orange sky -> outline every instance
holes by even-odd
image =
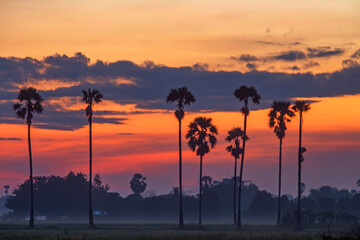
[[[150,2],[145,0],[129,1],[106,0],[102,1],[69,0],[57,1],[30,0],[0,0],[0,56],[34,57],[39,58],[56,53],[71,55],[75,52],[83,52],[92,59],[111,61],[122,59],[132,60],[138,63],[148,60],[172,66],[191,65],[198,62],[207,63],[214,69],[226,69],[247,70],[245,66],[230,59],[230,57],[245,53],[261,56],[274,54],[280,51],[303,49],[308,47],[327,46],[346,49],[346,56],[357,49],[360,42],[360,3],[356,0],[325,0],[296,2],[287,0],[223,1],[212,0],[174,1],[155,0]],[[341,58],[336,57],[331,59],[322,59],[323,64],[310,70],[318,72],[327,72],[341,68]],[[283,63],[273,66],[269,64],[262,64],[261,69],[273,68],[282,71],[288,66]],[[290,45],[296,42],[302,43],[298,45]],[[263,44],[268,41],[273,44]]]
[[[191,66],[197,63],[208,64],[210,70],[247,72],[246,63],[231,59],[242,54],[249,54],[264,60],[255,62],[257,70],[272,72],[294,72],[330,73],[343,69],[342,60],[349,58],[360,46],[360,2],[356,0],[324,0],[312,1],[266,0],[244,1],[223,0],[169,1],[160,0],[148,1],[143,0],[129,1],[106,0],[102,1],[69,0],[57,1],[33,0],[0,0],[0,57],[30,57],[39,59],[57,53],[71,55],[76,52],[83,52],[94,64],[98,58],[106,62],[122,60],[129,60],[139,64],[146,60],[172,67]],[[126,115],[116,116],[128,118],[121,124],[94,124],[94,171],[101,174],[110,187],[124,195],[129,193],[129,181],[133,173],[140,172],[148,177],[149,188],[158,192],[170,191],[177,183],[177,122],[173,115],[165,110],[158,110],[154,113],[130,114],[137,110],[135,103],[125,105],[107,99],[95,109],[105,111],[124,111]],[[304,183],[310,188],[328,184],[339,187],[355,188],[360,164],[358,160],[360,140],[359,110],[360,94],[338,97],[309,98],[314,102],[310,112],[305,114],[304,133],[304,144],[307,148],[304,165]],[[87,127],[71,131],[41,129],[34,127],[32,132],[35,175],[66,174],[69,170],[88,172],[88,155]],[[250,140],[246,151],[245,176],[269,191],[276,192],[278,141],[267,125],[269,109],[252,112],[248,124]],[[0,140],[0,185],[11,184],[12,189],[28,176],[28,161],[25,125],[2,123],[0,127],[0,138],[21,138],[21,140]],[[212,112],[208,113],[190,113],[186,115],[183,132],[194,117],[201,115],[212,117],[220,132],[218,147],[205,157],[204,174],[218,179],[231,177],[233,161],[225,149],[226,144],[224,140],[226,132],[234,126],[242,126],[242,114],[235,112]],[[294,194],[296,183],[296,151],[298,119],[296,116],[290,124],[284,144],[284,191]],[[308,48],[326,47],[330,50],[341,49],[342,53],[330,57],[308,58],[293,61],[268,61],[273,57],[288,51],[301,51],[309,55]],[[24,83],[13,82],[9,91],[15,95],[18,88],[32,85],[40,90],[53,90],[63,87],[67,88],[79,85],[79,81],[65,81],[61,79],[29,79]],[[195,190],[198,168],[198,159],[187,147],[184,140],[184,176],[185,192]],[[79,98],[62,96],[47,99],[47,104],[56,105],[63,110],[79,110],[85,108]],[[113,80],[115,85],[136,84],[133,79],[119,78]],[[307,69],[307,63],[319,63]],[[299,70],[290,70],[296,65]]]
[[[149,188],[159,192],[168,191],[171,187],[176,185],[177,178],[172,171],[176,171],[177,161],[177,122],[172,113],[132,114],[123,125],[103,124],[94,124],[94,171],[104,176],[105,182],[109,182],[113,190],[129,193],[128,182],[132,173],[140,172],[148,176]],[[351,171],[360,166],[357,160],[360,128],[357,122],[360,116],[359,111],[352,111],[360,100],[360,95],[337,98],[320,98],[312,99],[320,102],[313,103],[311,111],[305,114],[303,145],[309,150],[305,155],[304,170],[304,182],[313,187],[329,184],[341,187],[355,188],[355,183],[358,177],[357,171]],[[88,172],[88,127],[73,131],[48,130],[33,128],[32,134],[34,161],[34,171],[36,175],[44,175],[55,174],[65,175],[70,170]],[[252,180],[266,189],[275,192],[277,179],[278,140],[272,130],[268,129],[267,124],[267,110],[252,111],[248,123],[248,131],[250,138],[247,148],[245,171],[245,179]],[[233,160],[225,150],[226,143],[224,139],[228,130],[235,126],[243,126],[242,114],[234,112],[217,112],[203,114],[197,113],[187,114],[184,123],[183,132],[186,131],[188,123],[196,116],[203,116],[212,117],[214,123],[219,129],[219,143],[213,151],[205,156],[204,167],[204,174],[209,175],[216,179],[226,178],[232,174]],[[1,141],[2,149],[0,156],[2,167],[8,172],[0,178],[1,183],[18,181],[25,178],[28,172],[28,165],[26,133],[26,125],[18,125],[0,124],[1,137],[18,137],[21,141]],[[296,116],[288,126],[287,136],[284,141],[284,187],[288,192],[295,193],[292,189],[296,184],[297,135],[298,119]],[[196,177],[198,173],[198,158],[187,147],[183,139],[185,188],[189,192],[195,189]],[[324,163],[325,172],[335,168],[337,173],[342,176],[341,184],[335,179],[323,178],[314,172],[322,172],[319,168]],[[356,155],[348,154],[350,159],[338,158],[330,155],[347,151],[354,152]],[[342,109],[343,118],[339,119],[334,113],[333,109]],[[163,177],[170,178],[165,184],[160,182]],[[331,156],[323,160],[322,155]]]

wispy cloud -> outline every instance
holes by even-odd
[[[332,49],[330,46],[326,46],[324,47],[309,48],[307,49],[308,53],[308,57],[311,58],[320,58],[327,57],[336,56],[344,54],[345,50],[344,49],[338,48]]]
[[[20,138],[12,137],[6,138],[0,137],[0,140],[3,141],[19,141],[23,139]]]
[[[345,50],[341,48],[333,48],[329,46],[320,46],[322,47],[307,48],[304,50],[292,50],[284,51],[265,56],[257,56],[249,54],[242,54],[238,56],[232,56],[229,58],[242,62],[251,62],[260,61],[264,62],[275,61],[280,61],[291,62],[316,58],[323,58],[343,55],[345,52]],[[360,50],[358,54],[357,52],[351,56],[355,58],[360,56]],[[294,45],[300,45],[299,41],[291,44]]]

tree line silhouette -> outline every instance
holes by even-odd
[[[129,187],[133,192],[127,196],[122,196],[117,192],[111,191],[109,186],[103,182],[100,176],[96,173],[93,179],[93,197],[94,219],[100,222],[118,221],[127,222],[154,222],[177,221],[179,190],[176,186],[169,193],[158,195],[151,191],[146,191],[147,186],[145,177],[137,172],[129,182]],[[35,216],[51,221],[80,221],[87,217],[87,205],[83,203],[88,200],[87,188],[89,184],[89,180],[85,174],[71,172],[65,176],[34,176],[34,202]],[[324,228],[331,224],[331,228],[350,226],[358,222],[360,215],[360,192],[355,190],[349,191],[344,189],[340,190],[328,186],[324,186],[317,189],[310,189],[309,194],[302,197],[302,220],[305,228]],[[213,180],[210,176],[203,176],[203,219],[210,223],[231,223],[233,215],[233,178],[227,178],[220,181]],[[262,191],[253,183],[242,185],[243,197],[241,204],[242,213],[247,223],[260,224],[271,224],[277,216],[277,196],[266,191]],[[28,178],[14,190],[13,194],[0,199],[0,203],[6,198],[5,204],[8,210],[1,218],[6,221],[14,221],[28,217],[29,207],[27,203],[30,192],[30,182]],[[295,226],[296,222],[297,199],[284,195],[280,198],[283,213],[279,227]],[[190,223],[198,222],[198,204],[199,194],[183,194],[185,220]],[[236,181],[239,183],[239,176]]]
[[[229,131],[225,140],[231,144],[226,149],[234,158],[235,162],[234,166],[233,189],[233,220],[238,230],[242,228],[241,224],[242,190],[243,186],[242,182],[245,153],[245,146],[249,138],[247,134],[247,120],[250,113],[249,103],[259,104],[261,97],[254,87],[242,86],[234,91],[234,97],[244,104],[240,111],[244,115],[243,128],[235,127]],[[303,113],[307,112],[310,108],[310,104],[303,101],[296,101],[292,108],[290,102],[274,101],[269,112],[269,127],[274,129],[276,135],[280,141],[279,158],[279,177],[277,213],[277,218],[276,222],[279,226],[281,219],[281,181],[282,143],[287,129],[286,124],[295,116],[295,112],[299,112],[300,116],[299,138],[298,161],[298,202],[296,224],[296,229],[302,229],[301,222],[301,164],[303,160],[303,154],[306,150],[301,144]],[[189,129],[185,137],[188,140],[187,145],[200,159],[199,189],[198,206],[198,225],[202,226],[202,196],[203,192],[206,187],[203,187],[204,180],[202,170],[204,157],[210,150],[216,146],[217,142],[218,129],[213,123],[211,118],[201,117],[197,117],[188,125]],[[30,171],[30,176],[29,180],[30,188],[30,206],[29,227],[34,228],[34,185],[32,165],[31,138],[30,132],[32,120],[35,113],[41,114],[44,110],[42,103],[44,101],[33,87],[20,89],[17,99],[19,100],[13,107],[18,117],[26,120],[28,128],[28,144]],[[166,102],[176,102],[176,107],[175,116],[179,123],[179,184],[178,188],[179,204],[179,229],[184,228],[182,180],[182,144],[181,123],[185,115],[184,107],[197,101],[190,91],[185,87],[175,89],[171,89],[166,99]],[[85,111],[87,119],[89,123],[89,162],[88,199],[88,214],[90,227],[94,229],[92,194],[94,190],[92,178],[92,118],[94,113],[93,108],[94,104],[101,103],[104,96],[98,90],[89,88],[87,91],[83,90],[83,101],[86,105]],[[136,176],[137,188],[141,192],[141,188],[146,188],[146,179],[140,174]],[[237,161],[241,156],[239,177],[237,179]],[[238,203],[236,207],[236,199],[238,199]]]

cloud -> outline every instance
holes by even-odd
[[[350,68],[360,66],[359,62],[355,60],[351,59],[345,59],[347,60],[343,60],[342,64],[344,68]]]
[[[247,63],[246,66],[249,70],[253,70],[257,68],[257,65],[253,63]]]
[[[359,59],[360,61],[360,49],[359,49],[354,53],[352,54],[350,59],[347,59],[343,60],[342,64],[344,68],[349,68],[356,67],[360,66],[360,63],[356,60]]]
[[[20,138],[12,137],[6,138],[0,137],[0,140],[3,141],[19,141],[23,139]]]
[[[166,104],[165,99],[170,89],[185,86],[195,95],[197,102],[186,108],[187,111],[238,111],[240,106],[233,96],[234,90],[242,85],[255,86],[262,96],[261,106],[251,106],[251,108],[266,108],[274,100],[286,100],[297,97],[326,97],[360,93],[360,66],[352,65],[336,72],[324,74],[300,73],[288,73],[261,71],[253,70],[246,73],[235,71],[210,71],[202,67],[187,66],[181,67],[171,67],[153,64],[138,64],[124,60],[107,63],[99,60],[92,65],[84,54],[77,54],[71,57],[64,55],[53,55],[42,60],[13,58],[0,58],[0,97],[4,101],[0,101],[0,123],[18,123],[25,124],[24,120],[16,119],[11,106],[17,93],[12,83],[23,84],[30,75],[34,79],[54,79],[66,82],[76,82],[80,84],[48,89],[39,91],[45,100],[45,110],[43,114],[34,116],[34,123],[37,127],[73,130],[87,125],[84,110],[70,110],[58,105],[51,99],[81,97],[81,89],[96,88],[104,94],[104,100],[112,101],[119,104],[134,104],[133,113],[142,113],[152,110],[174,110],[174,104]],[[100,123],[123,124],[127,120],[120,115],[127,115],[132,113],[113,110],[95,112],[95,122]],[[113,79],[131,79],[132,84],[116,84]],[[287,56],[288,52],[282,54],[284,59],[292,59],[293,55]],[[4,68],[4,64],[12,68]],[[7,79],[11,74],[12,80]],[[296,58],[300,54],[294,54]],[[71,100],[68,104],[72,104]]]
[[[338,48],[333,49],[330,47],[328,46],[324,46],[326,47],[321,47],[309,48],[307,49],[309,58],[318,58],[334,56],[342,55],[345,52],[344,49]]]
[[[284,46],[284,44],[276,42],[266,41],[256,41],[256,43],[267,45],[283,46]]]
[[[306,53],[300,52],[302,51],[290,50],[292,51],[281,52],[280,54],[270,57],[270,59],[279,60],[287,61],[291,61],[302,60],[307,58],[305,54]]]
[[[229,57],[233,60],[236,60],[242,62],[249,62],[260,61],[264,62],[277,61],[281,61],[292,62],[300,60],[304,60],[314,58],[322,58],[342,55],[346,50],[339,48],[334,48],[334,49],[329,46],[323,46],[321,47],[308,48],[303,51],[299,50],[293,50],[285,51],[271,55],[267,56],[256,56],[249,54],[244,54],[237,56],[233,56]],[[360,49],[351,56],[353,58],[360,58]],[[280,45],[272,42],[261,41],[256,42],[265,44],[274,45]],[[289,45],[300,45],[300,42],[293,42]],[[314,65],[310,67],[314,67]],[[309,66],[306,67],[309,68]]]
[[[249,62],[258,61],[261,59],[253,55],[247,54],[243,54],[237,57],[232,56],[231,59],[238,60],[238,61]]]
[[[292,65],[294,66],[289,66],[287,69],[295,71],[297,71],[301,69],[296,65]]]
[[[205,71],[209,69],[209,65],[205,63],[197,63],[192,66],[193,70],[200,71]]]
[[[304,68],[306,69],[318,66],[319,66],[321,65],[317,62],[315,62],[311,60],[310,62],[304,64],[303,67]]]
[[[46,129],[69,130],[75,130],[83,127],[88,124],[87,119],[85,115],[85,110],[73,110],[57,109],[58,105],[50,105],[45,102],[44,107],[45,111],[41,114],[36,114],[33,118],[33,126],[40,128]],[[17,118],[12,110],[12,103],[9,101],[0,104],[0,123],[25,124],[25,120]],[[93,122],[101,124],[107,123],[116,124],[123,124],[128,118],[110,117],[108,115],[118,115],[122,112],[99,111],[95,111],[93,119]]]
[[[351,58],[360,59],[360,49],[358,49],[355,53],[351,55]]]

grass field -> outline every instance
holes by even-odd
[[[0,224],[0,240],[23,240],[28,239],[37,240],[41,240],[45,239],[54,240],[80,239],[85,240],[101,240],[99,239],[109,240],[116,239],[123,240],[127,239],[132,240],[150,240],[154,239],[167,240],[178,240],[182,239],[193,240],[229,240],[242,239],[246,240],[255,239],[269,239],[273,240],[292,239],[304,240],[321,239],[357,239],[355,235],[350,231],[339,231],[332,233],[329,237],[327,234],[323,234],[321,230],[311,230],[299,232],[295,232],[290,229],[280,229],[273,226],[264,226],[254,225],[244,226],[244,229],[240,231],[235,230],[231,225],[206,225],[201,230],[195,225],[189,225],[183,230],[178,230],[176,225],[168,224],[98,224],[95,229],[89,229],[87,224],[73,223],[60,224],[58,223],[43,223],[37,224],[36,229],[28,229],[25,224]]]

